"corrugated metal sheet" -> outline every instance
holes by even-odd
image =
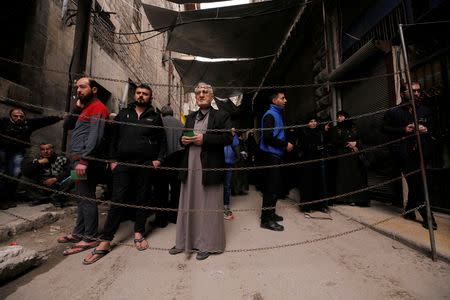
[[[389,97],[388,82],[391,78],[382,77],[365,80],[341,86],[342,104],[343,109],[348,112],[351,116],[372,112],[390,107]],[[389,148],[385,147],[367,153],[367,157],[371,163],[368,172],[368,186],[380,183],[397,176],[391,160]],[[384,113],[380,113],[368,117],[364,117],[359,119],[355,122],[360,132],[362,144],[367,147],[380,144],[386,141],[386,137],[381,131]],[[367,77],[379,74],[387,73],[384,52],[361,64],[352,71],[351,77]],[[369,193],[372,199],[391,201],[394,196],[394,185],[390,184],[378,188],[373,190]]]

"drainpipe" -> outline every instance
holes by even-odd
[[[119,104],[119,109],[123,108],[127,106],[128,98],[129,89],[130,85],[129,81],[128,81],[125,86],[124,92],[123,95],[122,100]]]

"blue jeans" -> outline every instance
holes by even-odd
[[[19,150],[15,152],[7,151],[4,149],[0,149],[0,172],[15,178],[18,178],[21,172],[21,168],[22,162],[24,158],[24,149]],[[15,191],[17,186],[17,181],[9,180],[3,177],[0,177],[0,199],[4,199],[7,201],[12,201],[14,196]]]
[[[230,201],[231,188],[232,170],[227,170],[226,172],[225,170],[224,189],[224,205],[229,205]],[[233,167],[233,164],[225,164],[225,168],[229,168]]]

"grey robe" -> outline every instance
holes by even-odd
[[[184,212],[180,211],[177,218],[176,241],[176,249],[192,250],[195,249],[200,251],[209,252],[223,252],[225,248],[225,236],[223,212]],[[200,156],[201,150],[201,146],[191,145],[189,149],[188,164],[188,168],[197,170],[189,170],[186,182],[181,184],[181,190],[179,202],[179,209],[194,209],[217,210],[223,210],[223,184],[202,186],[202,168]],[[194,130],[195,133],[204,133],[207,128],[209,114],[207,114],[204,119],[195,121]]]

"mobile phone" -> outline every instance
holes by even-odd
[[[71,170],[71,179],[78,180],[87,180],[87,176],[86,175],[82,177],[78,177],[76,174],[75,170]]]
[[[187,131],[186,133],[185,131],[183,135],[187,137],[193,137],[197,135],[192,131]]]

